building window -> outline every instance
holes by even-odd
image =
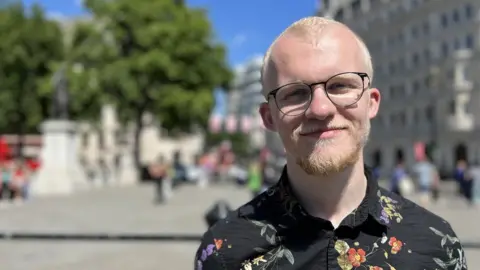
[[[405,90],[406,96],[408,96],[412,94],[412,85],[410,83],[406,83],[405,86]]]
[[[431,56],[430,51],[427,47],[427,49],[425,49],[424,54],[424,58],[426,62],[429,62],[431,60]]]
[[[419,57],[418,53],[414,53],[412,57],[413,66],[414,65],[418,65],[419,63]]]
[[[465,113],[467,114],[471,114],[472,112],[472,102],[471,98],[468,102],[467,100],[467,104],[466,102],[464,109],[465,107]]]
[[[454,100],[453,100],[449,102],[449,111],[450,115],[455,115],[456,109],[456,104]]]
[[[413,115],[413,122],[414,124],[418,124],[420,121],[420,114],[418,110],[419,109],[415,109]]]
[[[344,21],[344,9],[339,9],[336,13],[334,17],[335,20],[340,22]]]
[[[460,16],[459,11],[455,9],[453,12],[452,16],[453,22],[458,23],[460,20]]]
[[[395,74],[396,70],[395,64],[394,63],[390,63],[389,67],[389,71],[390,75],[391,75]]]
[[[356,16],[360,15],[361,13],[361,4],[360,0],[356,0],[352,2],[351,6],[353,15]]]
[[[424,80],[424,84],[426,88],[430,88],[432,83],[431,81],[431,77],[430,76],[426,76]]]
[[[447,28],[448,26],[448,18],[447,14],[442,14],[441,19],[441,24],[443,28]]]
[[[397,91],[396,86],[391,86],[390,89],[390,96],[391,98],[395,98],[397,95]]]
[[[405,86],[406,85],[402,84],[398,86],[398,92],[400,96],[406,96],[406,91]]]
[[[428,35],[430,32],[430,26],[429,21],[425,21],[423,24],[423,31],[425,35]]]
[[[330,6],[330,0],[325,0],[321,1],[323,8],[329,8]]]
[[[442,42],[442,53],[444,57],[448,56],[449,52],[449,48],[448,43],[444,42],[443,44]]]
[[[434,107],[431,105],[427,107],[425,111],[425,115],[427,120],[429,121],[433,121],[435,120],[434,117],[435,119],[434,111]]]
[[[405,112],[403,112],[399,114],[399,121],[401,126],[406,126],[406,117]]]
[[[468,19],[472,19],[474,14],[472,5],[470,4],[466,4],[465,9],[465,17]]]
[[[418,34],[418,28],[415,26],[413,26],[411,30],[412,39],[413,38],[418,38],[419,34],[418,36],[419,32]]]
[[[391,114],[390,117],[390,122],[392,126],[395,126],[397,121],[396,120],[396,114]]]
[[[465,42],[467,50],[468,49],[473,49],[474,45],[474,41],[473,34],[472,36],[471,34],[467,36]]]
[[[414,93],[418,93],[420,90],[420,83],[418,81],[414,81],[413,84],[413,91]]]

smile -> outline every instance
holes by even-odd
[[[319,129],[306,132],[300,132],[300,136],[308,137],[318,139],[328,139],[336,137],[342,133],[344,130],[345,132],[345,128],[333,128],[331,129]]]

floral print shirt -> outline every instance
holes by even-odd
[[[335,230],[329,221],[311,216],[303,209],[292,192],[285,169],[277,184],[232,213],[225,219],[212,226],[205,234],[195,257],[195,270],[226,269],[230,270],[299,269],[378,270],[468,270],[464,251],[450,224],[439,217],[412,202],[379,187],[370,171],[366,168],[366,174],[368,181],[366,195],[359,207],[344,219]]]

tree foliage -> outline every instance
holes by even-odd
[[[115,1],[101,0],[88,0],[84,2],[93,17],[89,28],[84,26],[90,33],[81,38],[75,37],[77,48],[84,53],[77,52],[75,57],[86,57],[99,75],[98,83],[110,100],[118,105],[124,118],[137,119],[146,111],[153,113],[166,129],[173,131],[179,130],[188,131],[192,123],[200,123],[205,126],[213,103],[212,92],[214,88],[227,85],[231,78],[231,74],[225,61],[225,48],[220,44],[215,43],[213,32],[204,10],[192,9],[171,0],[140,0],[136,1],[120,0]],[[84,42],[89,39],[99,42]]]
[[[199,124],[205,128],[213,102],[212,91],[217,87],[227,87],[232,75],[227,65],[225,48],[215,41],[211,26],[204,10],[189,8],[180,1],[166,0],[118,0],[114,1],[104,0],[85,0],[85,6],[92,16],[92,21],[80,24],[72,38],[72,52],[70,61],[84,63],[86,74],[84,80],[90,81],[94,77],[106,100],[117,105],[121,120],[133,120],[137,125],[137,151],[138,149],[138,135],[142,127],[141,116],[146,112],[153,113],[164,128],[172,132],[189,131],[193,124]],[[89,84],[84,81],[83,85]]]
[[[14,132],[20,134],[35,131],[42,120],[49,115],[52,89],[43,86],[45,82],[52,74],[52,62],[63,60],[64,50],[61,29],[56,22],[48,19],[43,10],[35,4],[31,9],[27,9],[20,3],[15,2],[0,6],[0,36],[2,40],[0,44],[0,116],[0,132]]]

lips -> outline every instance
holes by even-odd
[[[330,132],[340,131],[345,129],[347,128],[339,127],[336,127],[332,128],[323,128],[313,129],[305,131],[299,132],[300,135],[305,136],[316,134],[318,134]]]

